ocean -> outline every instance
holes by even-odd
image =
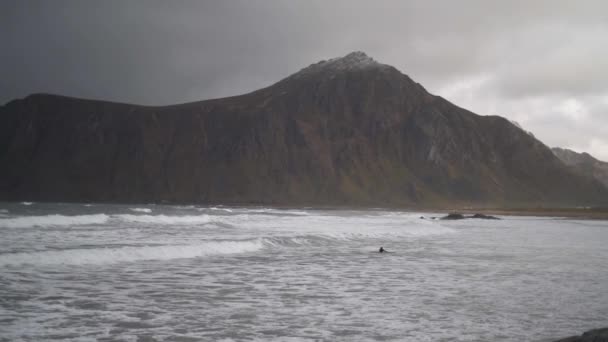
[[[608,326],[608,221],[578,220],[560,218],[503,216],[501,220],[442,221],[430,219],[438,214],[375,210],[334,210],[210,207],[203,206],[0,203],[0,341],[443,341],[544,341],[582,333],[589,329]],[[381,245],[390,253],[377,253]]]

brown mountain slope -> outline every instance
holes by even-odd
[[[598,160],[589,154],[587,153],[578,153],[568,149],[556,148],[552,148],[553,153],[563,162],[570,167],[576,172],[587,177],[591,177],[596,179],[601,182],[606,186],[608,186],[608,163],[603,161]]]
[[[2,200],[97,201],[169,201],[236,204],[413,206],[438,206],[455,204],[492,205],[594,205],[608,202],[608,191],[597,182],[575,174],[554,156],[550,149],[502,117],[476,115],[429,93],[395,68],[377,63],[362,53],[352,53],[342,58],[317,63],[269,87],[242,96],[163,107],[150,107],[85,100],[49,95],[35,95],[8,103],[0,109],[0,185]]]

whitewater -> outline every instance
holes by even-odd
[[[441,213],[420,213],[380,210],[332,210],[146,205],[55,204],[25,202],[0,204],[0,341],[474,341],[548,341],[608,325],[608,221],[590,221],[559,218],[503,216],[501,220],[480,220],[446,221],[431,219]],[[377,253],[380,245],[392,253]]]

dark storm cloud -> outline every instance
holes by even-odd
[[[604,1],[351,1],[5,1],[0,4],[0,73],[0,103],[38,91],[84,97],[147,104],[169,104],[239,94],[268,85],[316,61],[343,55],[354,50],[362,50],[381,62],[393,65],[424,85],[429,90],[482,114],[499,114],[518,121],[547,144],[586,150],[608,160],[608,87],[605,81],[608,77],[608,22],[606,18],[608,7]]]
[[[2,101],[37,91],[67,93],[72,95],[153,104],[180,102],[248,90],[262,82],[270,82],[275,75],[265,76],[270,72],[287,74],[285,62],[290,56],[273,57],[274,52],[286,43],[291,32],[280,27],[289,25],[288,20],[247,2],[228,6],[223,2],[210,5],[195,3],[180,6],[167,2],[147,3],[121,2],[28,2],[18,1],[5,12],[7,30],[2,30],[3,49],[2,70],[7,77],[2,84]]]

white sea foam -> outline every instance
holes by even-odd
[[[33,204],[33,202],[21,202],[22,205],[29,206]]]
[[[140,215],[125,214],[113,216],[121,220],[129,222],[141,223],[154,224],[181,225],[192,224],[200,224],[207,223],[211,221],[209,215],[187,215],[183,216],[163,215]]]
[[[247,210],[248,213],[253,214],[274,214],[289,215],[308,216],[312,214],[309,212],[299,210],[287,209],[264,208],[263,208],[259,208],[261,209],[253,209]]]
[[[309,214],[305,216],[287,215],[279,216],[270,214],[266,215],[257,213],[252,215],[248,213],[228,216],[213,216],[213,222],[221,222],[242,229],[256,232],[265,231],[277,235],[307,234],[328,237],[343,240],[352,240],[368,238],[403,237],[420,237],[453,233],[457,230],[434,221],[422,220],[414,215],[401,215],[363,216],[358,217],[321,214]]]
[[[15,265],[79,265],[92,264],[99,265],[123,262],[129,262],[151,260],[164,260],[193,258],[214,255],[246,253],[258,251],[264,247],[263,241],[259,240],[235,241],[211,241],[193,245],[146,246],[138,247],[106,248],[78,249],[6,254],[0,255],[0,266]]]
[[[308,215],[293,215],[293,210],[266,209],[266,214],[246,208],[231,208],[232,213],[210,209],[176,210],[171,206],[129,205],[97,205],[93,206],[109,217],[107,223],[76,229],[0,229],[0,269],[3,301],[9,309],[0,328],[0,335],[11,341],[37,341],[49,336],[72,341],[112,339],[135,342],[142,331],[153,340],[165,340],[173,336],[195,340],[254,341],[358,340],[403,339],[414,341],[458,340],[462,341],[539,340],[585,330],[589,326],[602,326],[608,305],[606,261],[608,257],[606,221],[585,221],[542,218],[506,218],[502,220],[475,220],[447,221],[419,219],[439,214],[378,211],[314,210],[299,209]],[[9,218],[21,216],[33,209],[55,214],[94,213],[89,207],[45,204],[41,207],[10,207]],[[206,213],[211,222],[197,225],[173,225],[180,215],[200,215],[197,220],[207,221]],[[146,217],[154,223],[130,223],[118,214]],[[154,215],[129,211],[134,207],[152,208]],[[377,254],[380,245],[393,253]],[[158,223],[162,213],[169,224]],[[539,324],[530,326],[530,316]]]
[[[147,208],[129,208],[129,210],[136,212],[151,213],[152,211],[151,209]]]
[[[178,206],[173,206],[174,208],[183,210],[196,209],[196,206],[192,205],[176,205]]]
[[[288,247],[307,246],[323,246],[333,243],[337,243],[336,239],[330,237],[319,235],[303,235],[299,236],[281,236],[267,237],[262,239],[263,244],[269,247],[283,247],[290,248]]]
[[[354,229],[350,231],[344,229],[325,232],[324,235],[337,239],[348,240],[352,240],[372,238],[405,237],[421,237],[437,235],[448,234],[457,232],[453,229],[441,226],[432,227],[418,226],[407,226],[400,229]]]
[[[25,228],[38,227],[61,226],[83,225],[100,224],[106,223],[109,219],[109,216],[104,214],[80,215],[70,216],[53,214],[55,215],[29,216],[25,216],[0,219],[0,228]]]
[[[220,211],[230,212],[233,212],[233,210],[228,208],[216,207],[211,207],[207,209],[213,210]],[[201,211],[206,209],[207,208],[197,208],[197,210]]]

